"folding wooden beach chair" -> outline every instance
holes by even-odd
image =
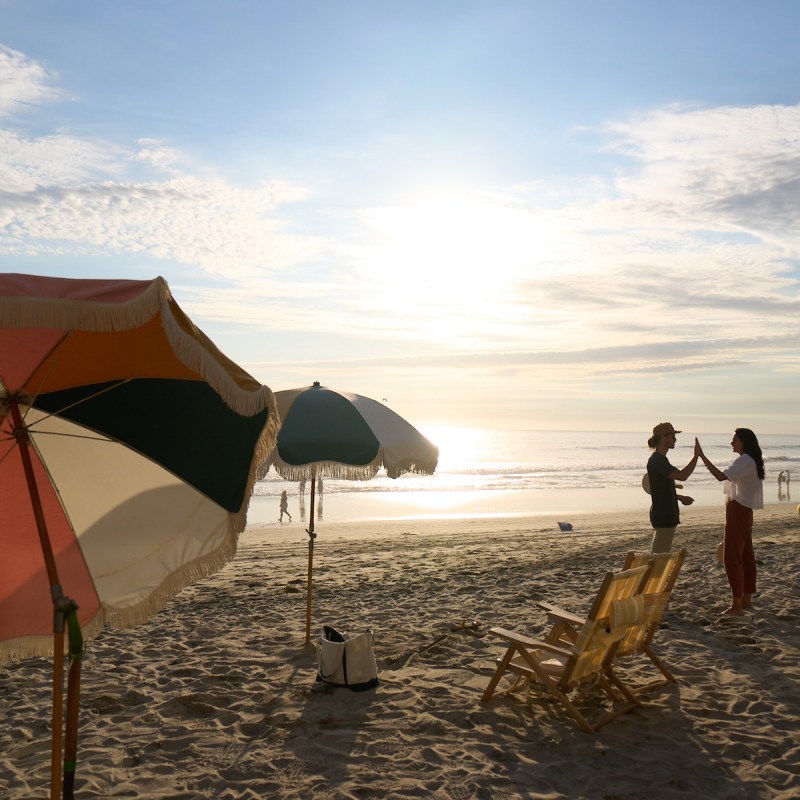
[[[640,705],[637,699],[614,673],[612,664],[616,648],[631,624],[639,624],[643,613],[643,599],[640,594],[649,569],[645,566],[607,574],[574,643],[566,647],[560,644],[534,639],[510,630],[494,627],[489,631],[507,643],[506,653],[497,660],[496,670],[482,697],[486,702],[494,695],[506,695],[524,688],[528,693],[536,684],[561,703],[565,710],[585,732],[594,732],[615,717]],[[569,697],[573,691],[594,684],[601,687],[612,707],[592,722]],[[508,672],[514,677],[511,686],[502,691],[496,691],[500,680]],[[622,696],[622,700],[614,691],[614,687]]]
[[[644,618],[640,624],[630,627],[616,649],[615,662],[624,668],[626,659],[637,654],[645,653],[665,678],[632,685],[626,672],[626,683],[633,694],[637,695],[677,680],[653,650],[652,642],[661,622],[686,555],[686,549],[671,553],[628,552],[622,569],[628,569],[645,566],[650,568],[642,590],[644,597]],[[544,639],[550,643],[568,646],[575,642],[584,619],[549,603],[538,603],[547,611],[552,627]]]

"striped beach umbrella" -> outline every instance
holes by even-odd
[[[270,463],[281,477],[293,481],[310,480],[310,509],[306,625],[306,643],[310,640],[314,538],[314,490],[318,478],[329,477],[352,480],[372,479],[382,467],[391,479],[405,473],[434,474],[438,461],[439,450],[412,425],[384,404],[362,395],[331,389],[314,382],[311,386],[275,392],[275,396],[282,422]]]
[[[222,354],[181,310],[164,280],[82,280],[2,273],[0,285],[0,662],[54,652],[53,755],[52,797],[59,795],[62,723],[60,688],[67,628],[72,641],[69,692],[77,688],[83,639],[96,635],[106,623],[119,629],[144,623],[186,585],[221,568],[235,553],[238,535],[244,527],[252,486],[275,443],[278,421],[273,393]],[[64,779],[65,796],[72,792],[77,702],[69,696]]]

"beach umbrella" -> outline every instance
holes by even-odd
[[[60,796],[63,713],[62,691],[66,628],[70,658],[64,750],[64,797],[72,795],[77,731],[77,697],[83,641],[97,634],[105,624],[122,629],[146,622],[186,585],[219,569],[233,557],[239,532],[244,528],[251,490],[274,446],[278,423],[273,393],[224,356],[179,308],[162,277],[149,281],[68,279],[0,273],[0,662],[54,653],[51,798]]]
[[[318,478],[327,477],[352,480],[366,480],[372,478],[382,466],[391,479],[408,472],[432,474],[438,463],[438,449],[413,426],[383,403],[360,395],[328,388],[315,381],[311,386],[275,392],[281,423],[276,445],[269,462],[280,476],[290,481],[311,480],[306,622],[306,643],[310,640],[314,538],[314,491]]]

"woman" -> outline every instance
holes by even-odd
[[[755,434],[748,428],[737,428],[731,441],[731,447],[739,455],[724,473],[712,464],[701,449],[700,454],[704,464],[718,481],[725,481],[726,513],[724,540],[724,564],[731,590],[732,604],[723,614],[741,616],[752,604],[752,596],[756,589],[756,565],[752,541],[753,510],[763,508],[763,481],[765,474],[762,452]]]

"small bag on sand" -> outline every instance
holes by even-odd
[[[371,630],[354,636],[349,636],[345,633],[341,633],[330,625],[323,625],[322,632],[317,642],[318,666],[317,681],[323,681],[336,686],[342,686],[354,691],[361,691],[378,686],[377,664],[373,652],[373,636]]]

